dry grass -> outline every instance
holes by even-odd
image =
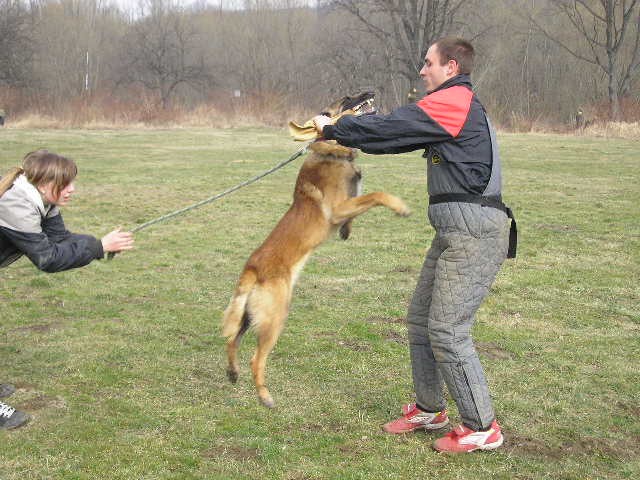
[[[88,96],[82,96],[62,101],[55,101],[41,97],[25,98],[20,92],[0,88],[0,104],[6,111],[6,128],[29,129],[109,129],[188,128],[218,128],[282,126],[292,119],[304,121],[314,113],[296,104],[284,96],[276,94],[248,94],[236,99],[227,91],[214,91],[208,100],[189,107],[178,101],[164,109],[157,96],[143,90],[131,90],[119,97],[108,91],[95,92]]]
[[[636,140],[640,140],[640,122],[604,122],[590,125],[584,129],[577,132],[578,134],[591,137],[620,138]]]
[[[117,95],[108,90],[94,92],[90,95],[55,101],[40,95],[27,95],[21,90],[0,87],[0,102],[7,114],[5,128],[36,129],[142,130],[160,128],[209,128],[284,127],[289,120],[303,122],[316,112],[292,101],[284,95],[275,93],[244,94],[241,98],[234,98],[228,90],[212,91],[206,101],[189,107],[177,100],[173,105],[163,109],[156,94],[142,89],[131,88]],[[621,104],[624,122],[608,122],[604,116],[608,110],[606,104],[594,104],[584,108],[587,127],[579,130],[570,122],[560,122],[545,114],[527,115],[516,112],[494,112],[494,122],[500,131],[512,133],[533,133],[542,134],[557,133],[589,137],[640,139],[640,106],[637,101],[629,99]]]
[[[91,112],[83,114],[76,112],[62,112],[56,116],[45,113],[29,112],[18,115],[7,122],[4,128],[27,129],[83,129],[94,130],[98,129],[137,130],[160,128],[226,128],[280,126],[284,125],[290,120],[304,121],[313,114],[300,108],[288,114],[283,111],[259,111],[248,105],[241,105],[235,108],[225,109],[210,105],[203,104],[191,110],[180,108],[166,110],[156,109],[149,111],[146,115],[122,113],[115,116]]]
[[[180,129],[185,128],[238,128],[272,126],[284,126],[288,120],[303,120],[313,114],[301,110],[288,116],[280,112],[267,112],[257,113],[247,108],[240,108],[230,111],[219,109],[211,105],[201,105],[192,110],[173,110],[162,115],[154,115],[154,121],[146,121],[126,115],[110,119],[100,115],[92,116],[67,116],[57,117],[41,113],[26,113],[17,117],[6,124],[5,128],[14,129],[59,129],[80,128],[90,130],[140,130],[162,128]],[[563,133],[576,136],[640,140],[640,122],[603,122],[590,125],[583,129],[572,129],[552,125],[542,120],[533,120],[525,122],[519,122],[517,126],[499,127],[500,131],[512,133],[534,133],[538,134]]]

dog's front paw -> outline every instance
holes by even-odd
[[[407,207],[400,211],[398,211],[398,215],[404,217],[410,216],[411,214],[411,210]]]
[[[400,216],[405,217],[410,215],[411,211],[407,205],[401,200],[399,200],[399,206],[393,210]]]

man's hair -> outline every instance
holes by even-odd
[[[474,56],[474,49],[470,42],[458,37],[445,37],[435,42],[440,59],[441,65],[445,65],[450,60],[455,60],[458,65],[458,74],[470,74],[473,68]]]

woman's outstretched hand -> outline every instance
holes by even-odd
[[[124,251],[133,249],[134,240],[132,232],[121,232],[122,228],[118,227],[117,229],[105,235],[101,240],[104,252],[118,253]]]

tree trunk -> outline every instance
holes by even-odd
[[[620,103],[618,93],[618,86],[617,75],[613,68],[609,73],[608,90],[610,109],[610,119],[613,121],[618,122],[622,120],[621,115]]]

